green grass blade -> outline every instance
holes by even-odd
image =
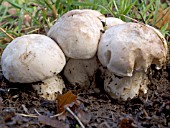
[[[20,33],[22,27],[24,16],[24,9],[21,9],[20,12],[18,23],[18,32]]]
[[[158,13],[160,2],[160,0],[156,0],[156,6],[154,15],[153,20],[153,25],[155,25],[157,20]]]
[[[22,6],[10,0],[5,0],[12,5],[14,7],[20,9],[22,9]]]

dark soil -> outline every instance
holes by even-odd
[[[150,128],[170,128],[170,61],[168,61],[164,69],[160,71],[156,71],[152,69],[149,76],[151,83],[147,94],[140,94],[139,96],[125,102],[119,102],[111,99],[101,90],[102,88],[98,89],[98,88],[86,90],[71,88],[74,94],[79,95],[84,105],[84,111],[89,114],[82,121],[87,128]],[[10,83],[5,80],[1,74],[0,95],[0,128],[24,128],[28,127],[35,128],[47,128],[54,127],[58,128],[62,125],[55,123],[59,120],[54,117],[54,123],[43,122],[40,118],[36,117],[40,114],[48,117],[57,114],[57,102],[55,101],[53,102],[45,100],[37,95],[30,86],[13,84]],[[73,118],[67,117],[65,121],[60,121],[65,124],[68,124],[70,128],[77,128],[78,122]],[[37,115],[34,118],[33,115]]]

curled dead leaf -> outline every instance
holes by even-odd
[[[58,104],[57,109],[58,107],[58,113],[66,112],[65,111],[65,107],[66,105],[70,105],[74,102],[75,102],[77,98],[78,97],[71,92],[73,91],[68,91],[68,92],[62,95],[59,95],[57,98],[58,102],[57,106]]]

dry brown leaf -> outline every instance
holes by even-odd
[[[39,122],[45,125],[51,126],[55,128],[69,128],[69,125],[64,123],[61,121],[54,119],[52,119],[46,116],[45,116],[42,115],[38,117]]]
[[[77,96],[72,93],[72,91],[68,91],[68,92],[62,95],[59,95],[57,99],[58,100],[58,104],[57,109],[58,107],[58,113],[66,112],[65,111],[65,106],[70,105],[72,105],[73,102],[76,102]]]
[[[5,7],[9,7],[7,11],[10,15],[15,15],[17,12],[18,11],[14,8],[10,8],[11,6],[11,4],[5,1],[4,3],[3,1],[2,5]]]
[[[133,123],[135,122],[131,119],[127,118],[123,118],[119,123],[119,128],[137,128],[136,124]]]
[[[158,11],[157,22],[155,26],[159,28],[163,27],[166,23],[168,23],[168,27],[167,30],[170,30],[170,7],[165,9],[160,8]],[[151,22],[153,23],[154,22],[152,18]]]

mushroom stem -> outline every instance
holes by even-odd
[[[33,84],[32,86],[34,90],[36,90],[39,95],[44,98],[48,100],[55,100],[57,98],[58,94],[58,93],[62,94],[62,92],[65,87],[65,85],[63,79],[62,80],[61,76],[57,75],[57,76],[52,77],[45,80],[38,84]]]
[[[138,95],[141,90],[143,93],[147,93],[147,86],[149,82],[149,80],[146,74],[147,73],[141,72],[134,72],[132,76],[130,77],[127,76],[123,77],[119,77],[112,73],[108,70],[106,70],[105,75],[104,84],[104,88],[107,93],[114,99],[117,99],[125,101],[129,98],[131,98],[131,99]]]

